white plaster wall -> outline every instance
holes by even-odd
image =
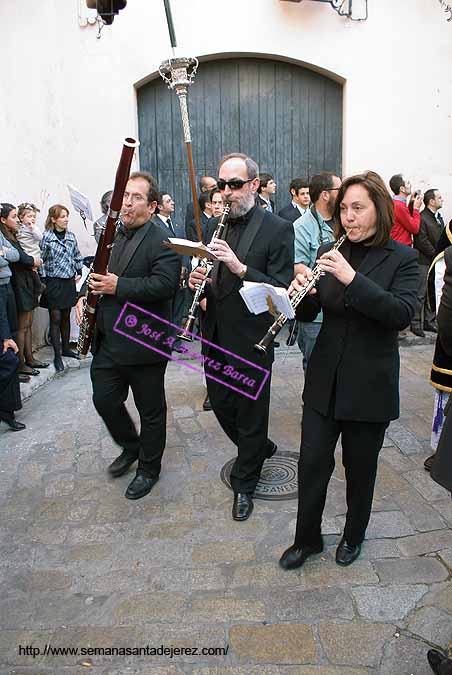
[[[259,0],[171,0],[179,52],[204,58],[214,55],[271,55],[311,65],[344,82],[344,175],[370,167],[388,178],[399,170],[407,173],[418,187],[438,186],[446,196],[445,217],[452,217],[451,147],[452,133],[452,27],[436,0],[369,0],[369,21],[356,24],[338,16],[328,4],[304,0],[300,3]],[[155,74],[161,61],[171,55],[162,0],[130,0],[127,7],[97,41],[95,26],[78,26],[78,0],[0,1],[1,51],[1,71],[0,142],[2,151],[0,201],[39,200],[43,187],[50,193],[47,206],[56,202],[68,203],[67,182],[72,183],[89,196],[98,214],[100,194],[111,187],[124,136],[137,134],[135,86]],[[72,214],[71,227],[76,233],[84,255],[94,250],[93,240],[84,230],[80,219]]]

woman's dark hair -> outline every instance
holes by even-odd
[[[16,210],[15,206],[9,203],[0,203],[0,219],[2,218],[7,219],[12,210]],[[10,240],[15,240],[15,235],[0,221],[0,230],[5,237]]]
[[[54,230],[55,226],[53,220],[58,219],[61,215],[64,210],[69,216],[69,209],[63,205],[57,204],[49,208],[48,215],[45,222],[45,230]]]
[[[390,233],[392,228],[394,212],[393,201],[383,180],[376,172],[368,171],[360,174],[352,176],[344,180],[338,192],[333,213],[334,226],[336,239],[346,232],[342,225],[341,220],[340,207],[348,188],[354,185],[360,185],[365,188],[369,196],[375,207],[377,219],[376,226],[376,233],[368,245],[375,247],[384,246],[390,238]]]

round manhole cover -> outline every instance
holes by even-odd
[[[254,498],[269,500],[281,500],[296,499],[298,495],[298,461],[299,457],[298,453],[287,451],[278,451],[274,456],[266,460],[263,466],[259,482],[254,493]],[[235,459],[230,459],[223,467],[220,474],[223,482],[231,489],[230,474]]]

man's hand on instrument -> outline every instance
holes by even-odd
[[[14,340],[12,339],[4,339],[3,342],[3,353],[7,353],[6,352],[8,348],[12,349],[14,353],[18,353],[18,347]]]
[[[118,276],[112,273],[108,273],[105,275],[94,273],[90,273],[89,280],[88,284],[94,295],[114,295],[116,292],[117,284],[118,280]]]
[[[348,286],[353,280],[356,274],[355,271],[344,257],[340,251],[336,250],[330,250],[325,253],[319,258],[318,263],[322,271],[330,273],[341,282],[344,286]]]
[[[304,273],[298,273],[292,281],[290,285],[288,290],[289,296],[293,296],[296,293],[303,290],[313,278],[312,272],[310,268],[306,266]],[[313,288],[309,291],[308,295],[312,295],[317,292],[315,288]]]
[[[245,266],[237,257],[226,241],[222,239],[214,238],[209,247],[215,254],[218,260],[219,260],[225,264],[233,274],[239,275],[243,273]]]
[[[75,316],[77,325],[80,325],[82,321],[83,315],[84,303],[84,299],[82,296],[77,302],[75,306]]]
[[[193,291],[197,290],[197,286],[202,284],[207,273],[207,270],[203,267],[199,266],[193,270],[190,274],[188,284],[189,282],[189,288]],[[208,279],[207,282],[210,283],[211,279]]]

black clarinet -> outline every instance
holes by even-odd
[[[285,315],[281,313],[276,320],[270,327],[265,335],[260,342],[254,345],[255,350],[266,354],[269,347],[281,330],[288,319]],[[290,302],[294,310],[312,289],[314,288],[323,273],[318,263],[312,268],[312,278],[309,282],[302,290],[297,292],[290,298]],[[339,248],[347,238],[347,234],[343,234],[330,250],[338,250]]]
[[[206,258],[202,258],[198,266],[203,268],[207,271],[202,283],[197,286],[194,295],[193,301],[189,310],[187,319],[181,331],[177,336],[178,338],[189,342],[193,341],[192,333],[202,295],[203,295],[208,278],[213,268],[214,262]],[[225,227],[229,214],[231,204],[227,203],[224,208],[223,213],[212,236],[209,246],[215,238],[220,239],[223,237]]]

